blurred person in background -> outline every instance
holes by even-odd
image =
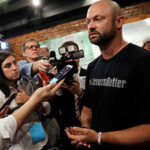
[[[145,41],[142,47],[145,49],[150,51],[150,40],[146,40],[148,41]]]
[[[49,47],[44,46],[41,46],[40,48],[41,54],[41,58],[42,56],[47,58],[48,60],[50,56],[50,52],[48,48]]]

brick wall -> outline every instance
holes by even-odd
[[[40,41],[42,41],[54,38],[63,36],[77,32],[79,32],[85,30],[86,30],[86,24],[85,19],[81,19],[79,20],[78,20],[62,24],[49,28],[26,34],[14,37],[7,40],[11,45],[11,47],[17,58],[17,60],[23,59],[22,54],[21,46],[24,41],[29,38],[35,38]],[[126,23],[143,19],[149,17],[150,17],[150,2],[145,2],[147,3],[143,3],[133,6],[127,7],[122,9],[123,15],[124,15],[126,19],[125,23]]]

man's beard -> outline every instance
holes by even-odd
[[[97,36],[93,38],[90,38],[90,34],[89,37],[91,43],[99,46],[102,46],[108,43],[114,38],[116,34],[116,30],[115,29],[113,30],[112,31],[102,35],[100,32],[96,31],[93,32],[97,34]]]

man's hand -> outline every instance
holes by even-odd
[[[32,68],[33,73],[39,72],[43,72],[47,73],[48,72],[51,67],[52,69],[52,65],[46,60],[41,60],[34,62]]]
[[[95,131],[91,129],[89,129],[78,127],[69,127],[71,128],[66,128],[65,131],[68,137],[68,138],[72,140],[72,144],[76,144],[78,148],[79,147],[81,146],[85,146],[89,148],[92,146],[89,144],[94,143],[98,142],[97,141],[97,137],[98,133]]]

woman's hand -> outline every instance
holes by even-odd
[[[40,102],[48,100],[53,98],[56,93],[63,83],[64,81],[64,79],[62,80],[58,83],[56,84],[57,83],[52,83],[45,86],[37,89],[32,95],[31,97],[36,97],[37,101],[42,101]]]
[[[9,105],[6,105],[2,111],[0,111],[0,118],[3,118],[7,116],[7,113],[10,108]]]
[[[19,93],[17,93],[17,95],[15,99],[16,103],[18,104],[22,104],[27,103],[25,102],[29,100],[30,96],[27,95],[26,92],[19,88],[18,87]]]

